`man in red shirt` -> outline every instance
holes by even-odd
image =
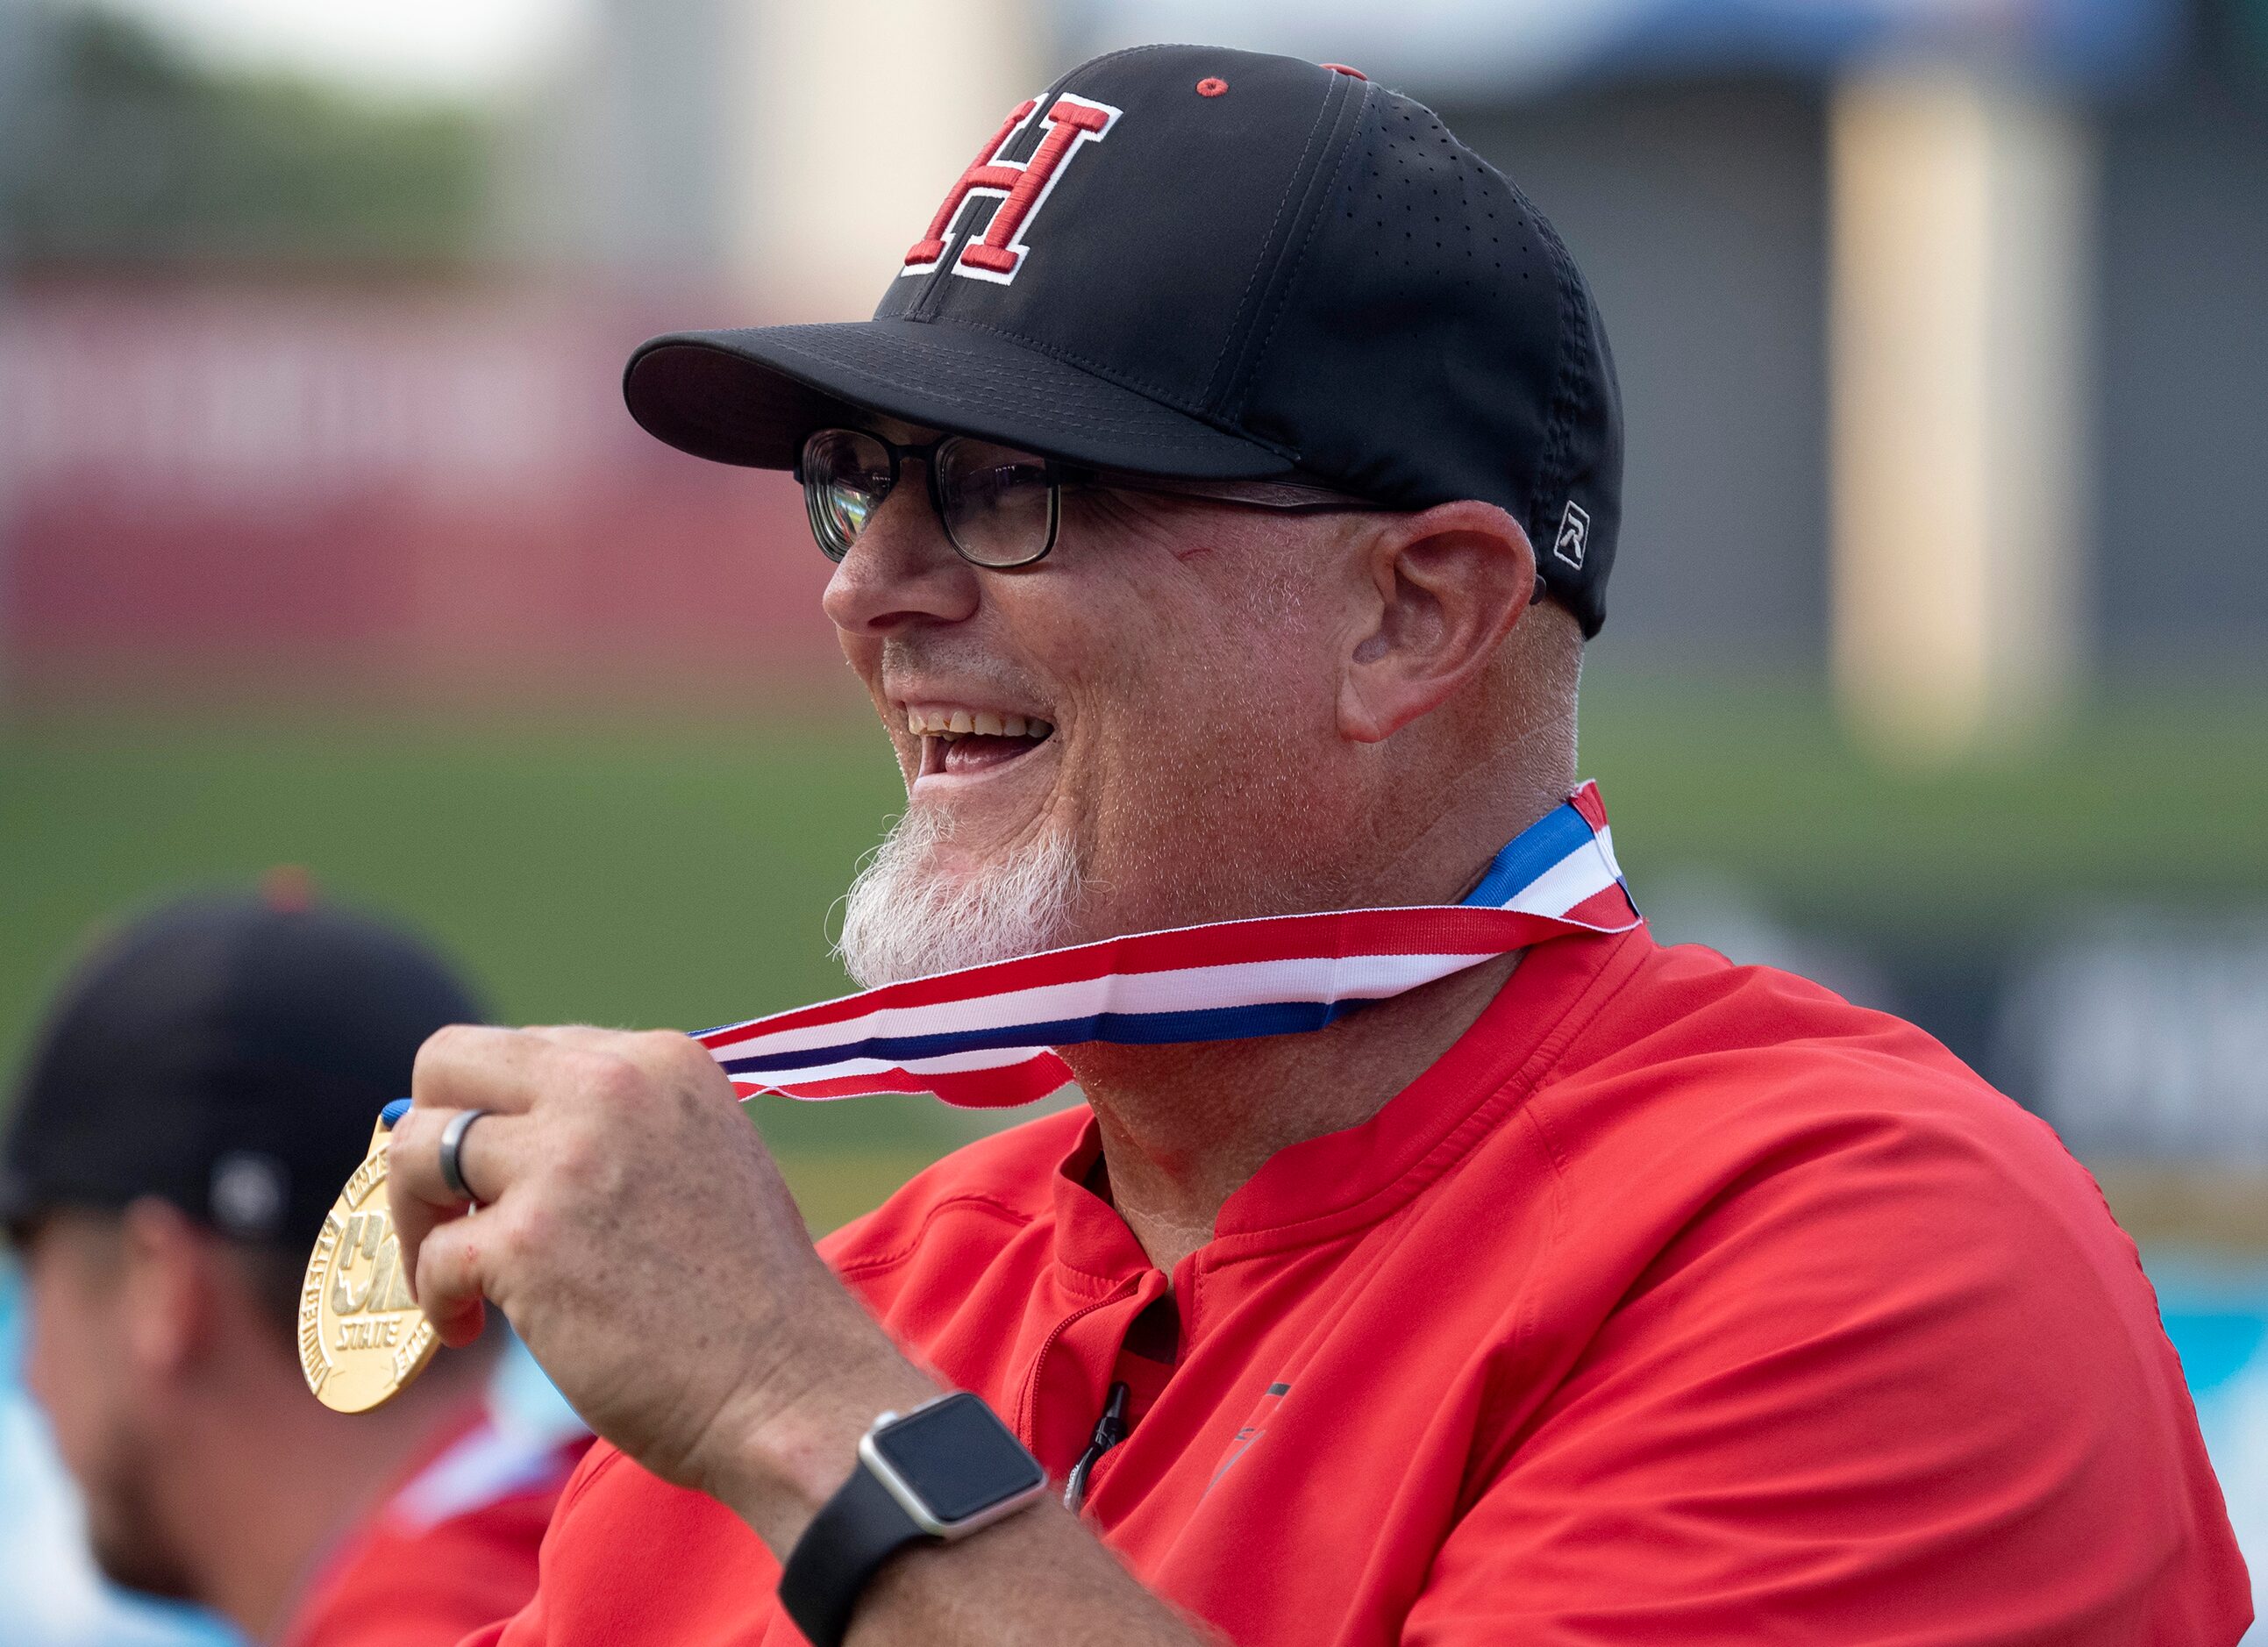
[[[287,886],[275,901],[199,900],[151,914],[99,946],[63,993],[11,1107],[0,1166],[0,1206],[23,1263],[27,1320],[26,1380],[85,1497],[91,1548],[104,1573],[128,1589],[209,1606],[254,1639],[303,1647],[436,1647],[519,1608],[533,1592],[540,1537],[580,1445],[498,1426],[483,1401],[502,1336],[439,1359],[432,1380],[370,1415],[332,1413],[306,1392],[296,1345],[298,1296],[307,1253],[339,1187],[364,1156],[375,1110],[401,1088],[420,1041],[439,1026],[477,1015],[461,984],[420,945],[358,917],[311,908]]]
[[[843,951],[870,995],[703,1036],[453,1029],[427,1043],[392,1150],[394,1197],[424,1306],[453,1342],[496,1301],[605,1439],[562,1497],[531,1606],[482,1639],[506,1643],[1125,1643],[1468,1647],[1498,1642],[2233,1643],[2250,1616],[2245,1575],[2136,1254],[2055,1138],[1917,1030],[1787,976],[1652,943],[1626,899],[1597,792],[1575,785],[1575,685],[1615,548],[1621,434],[1611,364],[1587,290],[1535,208],[1418,107],[1344,70],[1200,48],[1149,48],[1089,62],[1011,116],[961,177],[869,323],[664,337],[632,357],[626,393],[642,424],[698,456],[797,469],[835,574],[824,603],[896,749],[909,810],[850,897]],[[1087,1102],[956,1153],[814,1253],[762,1147],[728,1102],[733,1082],[827,1097],[904,1080],[965,1102],[1015,1100],[1068,1070]]]

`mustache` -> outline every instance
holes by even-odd
[[[1004,696],[1041,709],[1052,709],[1054,699],[1035,674],[979,641],[955,634],[893,634],[883,642],[879,674],[887,695],[896,695],[897,684],[909,679],[946,679],[959,687],[990,687]]]

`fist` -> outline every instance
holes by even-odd
[[[412,1108],[391,1134],[388,1175],[395,1223],[419,1301],[446,1343],[464,1344],[480,1331],[485,1299],[500,1306],[555,1384],[592,1427],[659,1476],[740,1504],[769,1490],[821,1495],[848,1471],[858,1433],[882,1408],[917,1401],[933,1392],[819,1259],[775,1163],[706,1050],[680,1033],[456,1026],[433,1035],[416,1061]],[[468,1207],[445,1185],[438,1163],[441,1131],[457,1111],[487,1111],[463,1136],[458,1161],[477,1205]]]

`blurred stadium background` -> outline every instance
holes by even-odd
[[[1585,768],[1605,783],[1638,896],[1663,934],[1793,967],[1916,1018],[2064,1132],[2145,1247],[2247,1548],[2268,1572],[2268,0],[0,0],[0,1068],[17,1068],[43,994],[90,930],[166,893],[301,866],[326,894],[421,923],[477,973],[507,1018],[701,1026],[836,992],[828,911],[898,795],[814,605],[824,576],[784,482],[695,464],[638,436],[615,391],[627,349],[665,327],[859,315],[999,112],[1090,50],[1147,38],[1207,39],[1351,62],[1432,102],[1550,212],[1594,281],[1623,367],[1631,442],[1624,557],[1587,682]],[[90,1577],[11,1355],[0,1383],[0,1641],[59,1644],[214,1639],[210,1625],[107,1597]],[[978,1123],[931,1106],[884,1102],[760,1113],[815,1227],[854,1215]]]

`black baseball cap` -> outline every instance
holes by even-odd
[[[464,983],[424,945],[372,919],[284,898],[206,897],[177,903],[137,920],[84,959],[55,1002],[18,1087],[0,1146],[0,1217],[12,1229],[61,1208],[118,1209],[145,1195],[166,1198],[203,1224],[238,1238],[299,1249],[313,1242],[328,1208],[365,1151],[380,1107],[407,1092],[416,1048],[436,1028],[483,1016]]]
[[[1080,65],[1009,117],[946,197],[868,321],[668,334],[641,345],[625,369],[625,399],[643,428],[695,456],[757,467],[793,468],[808,433],[868,412],[1001,442],[1081,465],[1188,479],[1310,479],[1397,509],[1471,497],[1500,504],[1527,527],[1550,590],[1595,635],[1619,523],[1623,435],[1618,390],[1602,325],[1585,281],[1548,221],[1502,173],[1461,144],[1430,110],[1337,64],[1175,44],[1122,50]],[[858,179],[843,176],[843,210],[860,210]]]

